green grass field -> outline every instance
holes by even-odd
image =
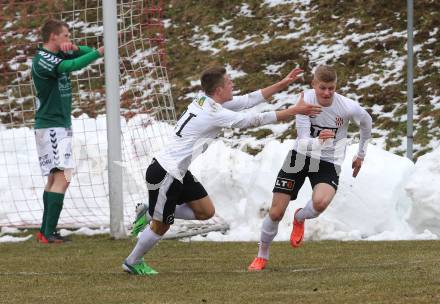
[[[0,303],[94,303],[302,303],[440,303],[440,241],[358,242],[306,242],[302,248],[293,250],[287,242],[277,242],[273,244],[269,269],[259,273],[247,273],[246,268],[256,253],[257,246],[255,242],[226,243],[162,241],[146,258],[152,267],[159,271],[159,275],[152,277],[137,277],[126,274],[121,269],[122,260],[130,251],[134,244],[132,240],[110,240],[108,236],[87,237],[73,236],[73,243],[58,245],[43,245],[31,240],[23,243],[0,244]]]

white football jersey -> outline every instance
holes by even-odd
[[[368,113],[356,102],[339,94],[334,93],[333,101],[331,105],[327,107],[322,107],[322,111],[318,116],[310,117],[303,115],[296,115],[297,140],[293,149],[302,154],[336,164],[341,165],[345,157],[345,153],[347,144],[347,131],[350,120],[355,123],[360,127],[360,140],[358,154],[359,157],[364,158],[366,151],[367,141],[371,136],[372,119]],[[304,91],[304,99],[305,103],[314,104],[319,105],[314,89]],[[320,132],[325,129],[329,129],[335,132],[335,138],[322,141],[318,139]]]
[[[223,128],[242,128],[255,127],[267,124],[277,122],[276,114],[274,111],[262,113],[246,113],[234,112],[244,109],[252,107],[264,101],[261,91],[257,91],[246,95],[240,96],[236,96],[230,101],[221,104],[217,103],[208,96],[203,96],[195,99],[181,116],[177,122],[174,131],[166,146],[159,153],[156,158],[160,165],[175,178],[181,181],[193,160],[199,155],[205,151],[212,140],[217,137]]]

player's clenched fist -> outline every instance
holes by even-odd
[[[352,175],[355,179],[356,178],[362,166],[363,160],[363,159],[356,156],[355,156],[352,163],[352,167],[353,171]]]
[[[98,48],[98,53],[99,51],[101,57],[102,56],[104,55],[104,46],[102,46]]]
[[[70,42],[64,42],[60,44],[60,50],[65,53],[71,51],[77,51],[79,48],[77,46]]]
[[[335,132],[329,129],[325,129],[321,131],[319,135],[319,139],[323,140],[330,139],[335,137]]]

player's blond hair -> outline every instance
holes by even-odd
[[[319,65],[316,69],[314,75],[314,80],[328,83],[329,82],[336,82],[337,80],[337,76],[336,71],[333,67],[325,65]]]

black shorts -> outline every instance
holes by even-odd
[[[146,179],[149,196],[149,214],[154,219],[167,224],[174,224],[174,215],[176,206],[185,203],[200,199],[208,195],[201,183],[196,180],[189,170],[187,171],[183,179],[183,184],[168,173],[159,163],[155,158],[146,170]]]
[[[324,183],[328,184],[337,190],[339,181],[339,175],[341,170],[340,166],[336,165],[332,163],[308,157],[302,154],[298,154],[295,150],[291,150],[288,154],[280,171],[277,177],[273,191],[275,193],[283,193],[291,195],[291,200],[295,200],[304,182],[306,177],[308,177],[313,188],[317,183]]]

